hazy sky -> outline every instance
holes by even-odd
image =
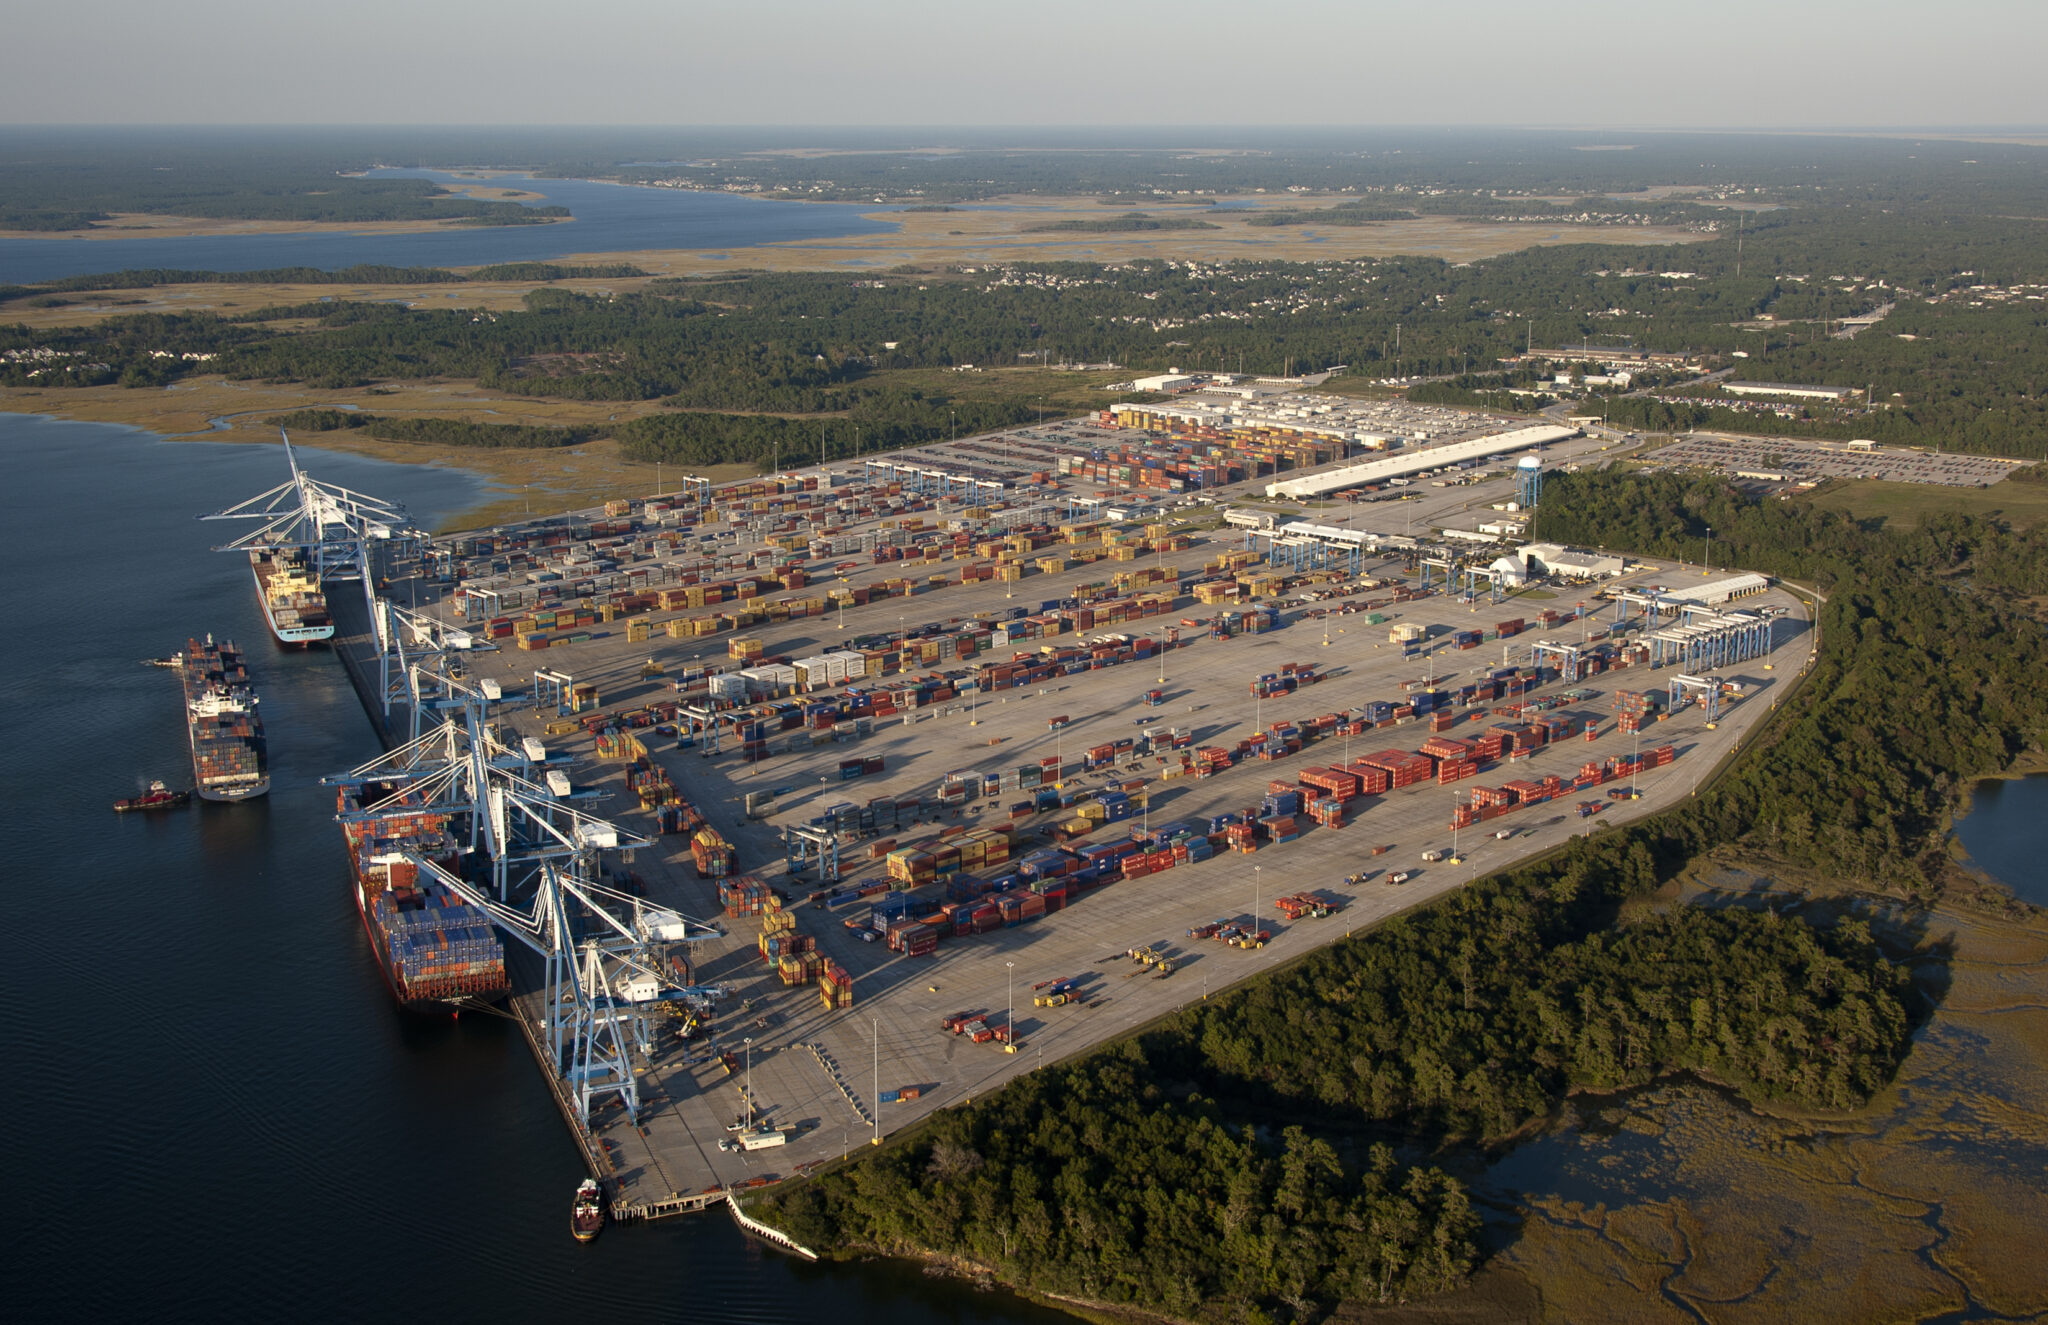
[[[2048,125],[2041,59],[2048,50],[2048,0],[1707,0],[1555,5],[1477,0],[1312,0],[1291,4],[1221,4],[1206,0],[869,0],[865,3],[774,0],[711,4],[682,0],[331,0],[18,0],[0,22],[0,123],[696,124],[921,125],[1601,123],[1706,126]]]

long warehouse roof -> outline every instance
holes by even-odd
[[[1267,497],[1309,497],[1437,468],[1460,461],[1482,458],[1578,436],[1581,430],[1553,425],[1538,425],[1471,440],[1430,447],[1267,485]]]

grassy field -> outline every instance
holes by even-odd
[[[463,308],[502,311],[519,309],[528,293],[537,288],[563,289],[595,294],[609,294],[638,289],[646,278],[569,280],[544,283],[507,282],[406,285],[312,285],[291,283],[170,285],[132,290],[71,293],[56,295],[57,306],[38,307],[30,300],[16,300],[0,309],[0,318],[11,324],[42,328],[89,325],[111,317],[149,313],[212,313],[224,316],[322,301],[402,303],[411,307]],[[267,325],[279,330],[300,329],[311,322],[278,321]]]
[[[740,267],[780,271],[858,268],[883,270],[906,265],[1003,263],[1041,261],[1121,262],[1148,258],[1214,261],[1316,261],[1403,255],[1470,261],[1537,246],[1589,243],[1660,245],[1695,242],[1710,237],[1675,227],[1590,227],[1558,224],[1498,225],[1433,217],[1352,227],[1301,225],[1253,228],[1243,221],[1248,212],[1203,214],[1222,228],[1213,230],[1062,234],[1034,233],[1034,228],[1069,220],[1100,221],[1104,210],[1095,198],[1005,197],[987,205],[968,203],[951,212],[875,214],[899,227],[894,233],[773,244],[725,250],[578,254],[565,262],[629,262],[662,275],[703,274]],[[1308,210],[1310,205],[1291,199],[1252,199],[1262,207]]]
[[[1983,489],[1955,488],[1874,480],[1837,480],[1815,491],[1809,499],[1817,507],[1846,512],[1859,518],[1882,520],[1888,529],[1913,529],[1933,514],[1948,513],[1999,517],[2017,528],[2029,528],[2048,518],[2048,483],[2007,480]]]

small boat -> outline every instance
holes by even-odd
[[[572,1233],[577,1241],[586,1243],[595,1239],[602,1230],[605,1222],[604,1198],[599,1184],[593,1179],[586,1178],[576,1190],[572,1212]]]
[[[151,658],[142,660],[142,665],[163,668],[174,668],[181,665],[182,658],[179,654],[168,657]]]
[[[185,805],[189,799],[190,792],[182,790],[172,791],[161,780],[153,780],[147,791],[141,795],[116,801],[112,807],[118,812],[138,811],[173,808]]]

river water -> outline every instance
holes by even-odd
[[[553,260],[580,253],[614,253],[664,249],[710,249],[888,232],[896,225],[864,215],[893,208],[759,199],[740,195],[514,175],[483,181],[540,195],[525,205],[560,204],[572,210],[575,220],[535,226],[451,227],[426,232],[348,232],[100,239],[0,238],[0,284],[42,282],[76,275],[149,268],[238,272],[301,265],[331,270],[357,264],[442,267]],[[456,181],[459,177],[441,171],[392,169],[376,175]]]
[[[275,448],[162,440],[132,429],[0,413],[0,528],[6,754],[0,761],[0,839],[12,868],[0,899],[0,992],[8,1126],[0,1132],[0,1198],[10,1243],[0,1262],[0,1296],[11,1319],[432,1319],[449,1322],[568,1318],[572,1311],[706,1322],[1057,1320],[1050,1312],[898,1266],[812,1267],[754,1246],[720,1213],[610,1230],[591,1247],[574,1245],[565,1228],[569,1197],[583,1169],[522,1038],[507,1021],[478,1015],[452,1023],[405,1017],[390,1002],[348,899],[345,861],[320,778],[378,753],[355,694],[330,653],[284,653],[268,643],[243,558],[209,552],[230,530],[192,518],[281,482],[284,463]],[[108,807],[152,776],[190,784],[177,686],[170,672],[138,665],[208,630],[244,644],[263,703],[274,783],[264,801],[117,817]],[[306,450],[301,459],[316,476],[406,503],[425,524],[473,505],[484,485],[470,474]]]
[[[1967,851],[1971,864],[2008,886],[2019,898],[2037,906],[2048,907],[2048,860],[2044,860],[2043,848],[2048,845],[2048,775],[2038,774],[2019,779],[1982,781],[1973,790],[1969,812],[1955,823],[1955,835]]]

